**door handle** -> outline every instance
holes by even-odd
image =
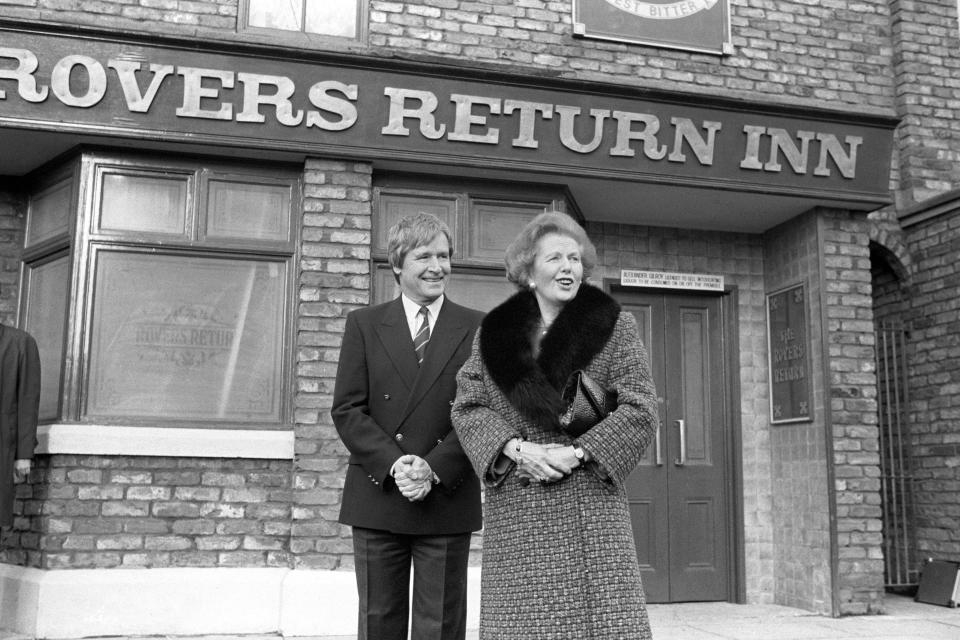
[[[685,466],[687,457],[686,446],[686,431],[684,419],[676,420],[676,422],[679,428],[680,446],[680,457],[674,460],[675,466]]]
[[[661,424],[659,420],[658,422],[655,434],[655,466],[663,466],[663,460],[661,444]]]

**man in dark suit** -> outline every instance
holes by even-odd
[[[452,303],[444,294],[451,268],[452,242],[449,228],[433,215],[420,214],[402,219],[389,232],[388,256],[402,295],[391,302],[351,312],[347,317],[331,411],[337,431],[350,454],[339,521],[352,526],[359,601],[358,640],[407,640],[408,634],[410,568],[414,567],[412,637],[418,640],[463,640],[466,626],[466,577],[471,532],[481,528],[479,483],[452,427],[449,412],[456,390],[455,375],[470,353],[473,336],[483,314]]]
[[[0,527],[12,526],[13,519],[14,483],[25,481],[30,471],[35,448],[40,394],[40,362],[37,344],[32,336],[21,330],[0,323]]]

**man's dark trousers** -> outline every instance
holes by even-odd
[[[405,585],[409,583],[411,564],[414,570],[413,607],[417,613],[412,620],[411,638],[461,639],[465,637],[467,594],[466,574],[471,534],[459,534],[447,536],[407,536],[354,527],[353,534],[360,609],[358,640],[407,640],[406,630],[409,614],[408,597],[397,597],[402,590],[383,588],[384,585]]]

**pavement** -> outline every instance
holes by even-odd
[[[960,640],[960,609],[919,603],[906,596],[887,594],[884,605],[885,614],[831,618],[780,605],[742,605],[726,603],[694,603],[648,606],[654,640]],[[152,636],[133,638],[95,638],[90,640],[279,640],[279,635],[212,635],[191,637],[177,636]],[[0,640],[34,640],[25,636],[0,630]],[[356,640],[356,636],[322,636],[295,640]],[[478,632],[474,630],[467,633],[467,640],[478,640]],[[568,640],[578,640],[572,635]]]
[[[832,618],[789,607],[774,605],[741,605],[726,603],[703,603],[660,605],[649,605],[648,610],[654,640],[944,640],[960,640],[960,609],[939,606],[916,602],[910,597],[888,594],[884,600],[885,614]]]

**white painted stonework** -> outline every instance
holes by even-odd
[[[356,634],[357,596],[353,572],[250,568],[100,569],[50,571],[0,564],[0,627],[29,637],[66,639],[99,636],[235,634],[261,634],[276,633],[286,636],[339,636]],[[468,579],[468,629],[479,627],[480,568],[470,567]]]
[[[65,453],[70,454],[237,458],[272,459],[292,459],[294,455],[294,435],[292,431],[220,429],[130,427],[116,425],[69,424],[52,424],[38,426],[38,445],[35,451],[39,454]]]

